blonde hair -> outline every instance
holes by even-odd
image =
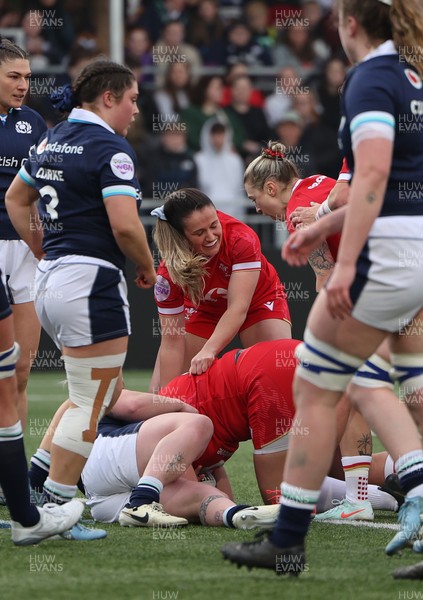
[[[167,196],[163,208],[166,220],[158,219],[153,234],[153,239],[168,270],[172,282],[181,287],[185,295],[197,306],[204,297],[205,278],[208,273],[206,267],[207,257],[193,253],[184,234],[184,219],[188,217],[196,210],[200,210],[206,206],[214,206],[212,202],[205,194],[194,188],[184,188]]]
[[[339,0],[342,12],[342,19],[346,16],[354,16],[371,39],[375,40],[380,39],[385,40],[393,38],[399,52],[423,77],[423,54],[422,50],[423,30],[423,13],[420,0],[392,0],[392,5],[390,6],[378,0]]]
[[[249,183],[256,189],[262,190],[266,182],[270,177],[278,182],[286,185],[295,178],[299,178],[299,174],[295,164],[286,157],[286,148],[282,143],[274,141],[269,141],[266,148],[262,149],[261,154],[248,165],[244,174],[244,183]]]
[[[418,71],[419,75],[423,77],[423,53],[422,49],[423,39],[423,12],[421,4],[418,7],[418,0],[407,0],[407,2],[397,0],[393,0],[390,15],[392,25],[394,42],[401,55]]]

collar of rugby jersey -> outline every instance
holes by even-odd
[[[303,180],[302,178],[301,178],[297,180],[293,187],[291,191],[291,197],[292,195],[299,185]]]
[[[6,122],[8,115],[12,113],[15,110],[19,110],[20,112],[21,108],[19,107],[20,108],[16,108],[10,107],[7,113],[0,114],[0,121],[3,126],[7,123]]]
[[[394,44],[393,40],[387,40],[381,44],[376,48],[370,52],[365,56],[361,62],[380,56],[384,56],[388,55],[399,54]]]
[[[74,123],[83,123],[96,124],[101,126],[113,133],[116,133],[103,119],[96,114],[91,111],[79,108],[73,108],[68,118],[68,121]]]

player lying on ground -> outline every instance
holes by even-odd
[[[107,415],[100,421],[98,437],[82,474],[84,488],[93,517],[102,522],[119,522],[122,526],[137,527],[165,527],[180,526],[198,522],[210,526],[223,526],[245,529],[270,527],[275,523],[279,506],[259,506],[237,505],[222,491],[210,484],[198,482],[191,464],[205,450],[213,431],[212,423],[206,416],[197,414],[196,409],[178,400],[150,394],[138,395],[137,416],[147,421],[127,422]],[[53,434],[66,407],[65,402],[57,412],[38,452],[38,460],[47,458]],[[30,475],[33,486],[38,478],[37,488],[41,489],[47,473],[33,462]]]
[[[301,342],[294,340],[277,340],[258,344],[244,350],[233,350],[214,362],[207,372],[196,376],[185,374],[174,379],[162,391],[159,397],[152,394],[123,390],[109,415],[102,421],[99,430],[101,434],[111,417],[119,420],[117,425],[121,427],[129,422],[133,423],[168,410],[166,398],[180,398],[211,419],[214,426],[214,433],[204,452],[193,463],[194,468],[213,474],[218,486],[232,498],[232,491],[222,465],[237,449],[241,441],[252,439],[254,447],[254,464],[257,481],[264,502],[270,503],[278,501],[277,483],[283,469],[290,433],[294,429],[297,434],[302,424],[295,422],[292,394],[292,380],[296,362],[294,356],[295,347]],[[48,440],[47,435],[31,461],[30,479],[32,487],[41,488],[48,471]],[[112,449],[113,439],[104,437],[101,443],[95,442],[95,468],[101,468],[102,472],[114,472],[119,466],[119,455],[105,453],[103,446]],[[323,511],[331,507],[332,499],[342,499],[345,495],[345,482],[328,477],[322,489],[321,502],[317,510]],[[93,466],[90,471],[84,470],[84,485],[91,491],[102,497],[123,492],[120,487],[111,482],[99,491],[96,480],[91,490],[93,478],[87,481],[87,473],[96,473]],[[371,486],[371,498],[375,508],[396,510],[397,505],[393,498]],[[375,483],[383,483],[386,455],[379,455],[372,469]],[[347,405],[339,411],[340,430],[344,425],[349,411]],[[134,455],[133,447],[128,443],[128,456]],[[137,483],[128,476],[132,486]]]

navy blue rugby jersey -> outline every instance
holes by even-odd
[[[423,215],[423,84],[418,74],[396,51],[392,41],[388,41],[383,44],[370,56],[351,70],[347,77],[342,96],[342,109],[343,117],[341,121],[339,141],[350,168],[354,172],[353,146],[363,139],[374,137],[384,137],[394,141],[391,171],[384,202],[380,216],[401,215]]]
[[[0,115],[0,239],[7,240],[20,239],[8,216],[5,205],[5,195],[8,188],[21,167],[28,158],[30,147],[36,144],[47,129],[46,123],[38,113],[28,107],[24,106],[17,109],[11,108],[6,115]]]
[[[43,248],[46,253],[46,259],[53,259],[72,254],[90,256],[110,261],[120,268],[124,267],[125,258],[115,241],[104,204],[104,199],[118,195],[136,199],[139,208],[141,200],[139,184],[135,176],[135,153],[127,141],[115,132],[100,118],[90,111],[74,108],[68,119],[47,132],[36,148],[32,149],[30,158],[18,172],[23,180],[37,189],[40,195],[39,210],[43,227]]]

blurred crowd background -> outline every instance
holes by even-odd
[[[168,193],[180,187],[198,187],[211,197],[218,208],[252,224],[261,235],[263,246],[279,244],[284,233],[254,211],[243,190],[243,170],[268,139],[280,139],[286,146],[288,155],[296,164],[302,176],[320,173],[336,178],[342,161],[336,141],[339,118],[339,95],[348,65],[339,41],[332,0],[293,0],[288,3],[260,0],[125,0],[124,5],[124,62],[135,72],[139,85],[139,117],[127,137],[138,155],[138,173],[147,209],[162,203]],[[0,32],[26,48],[31,53],[32,77],[27,104],[40,112],[51,126],[64,118],[51,107],[48,97],[53,89],[71,81],[86,64],[99,56],[109,56],[109,0],[0,0]]]

